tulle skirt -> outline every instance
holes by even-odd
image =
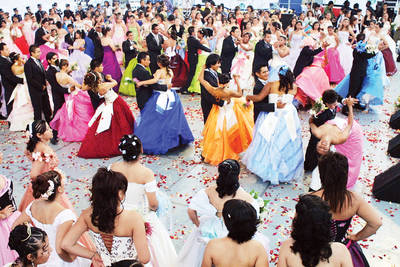
[[[137,64],[137,58],[133,58],[129,63],[122,76],[120,85],[119,89],[119,93],[125,95],[132,96],[136,96],[135,84],[132,77],[132,73]]]
[[[62,107],[56,114],[53,119],[50,123],[51,128],[58,131],[58,137],[67,142],[79,142],[83,140],[89,128],[88,123],[94,114],[94,112],[89,95],[86,91],[79,91],[76,95],[72,94],[68,95],[65,95],[66,102],[64,103]]]
[[[122,155],[118,147],[121,139],[124,135],[133,134],[134,117],[129,107],[123,99],[119,95],[113,103],[113,113],[110,128],[107,130],[97,134],[97,128],[101,119],[100,115],[89,129],[82,143],[78,153],[78,157],[87,158],[102,158]]]
[[[244,106],[246,100],[240,99],[231,99],[231,103],[220,107],[216,105],[213,105],[203,130],[203,136],[204,138],[202,143],[203,147],[202,156],[204,157],[204,161],[213,165],[217,165],[227,159],[239,159],[239,154],[247,149],[252,140],[252,133],[254,124],[253,117],[253,106]]]
[[[345,75],[349,74],[351,70],[353,61],[353,50],[350,44],[340,43],[337,49],[338,50],[340,59],[340,63],[343,68]]]
[[[18,254],[15,250],[11,250],[8,245],[9,236],[12,229],[11,228],[16,219],[18,218],[21,213],[18,211],[14,211],[10,216],[5,219],[0,220],[0,234],[1,238],[0,245],[0,266],[2,266],[6,265],[6,264],[14,261],[18,258]]]
[[[84,83],[83,82],[84,77],[88,71],[90,67],[90,63],[92,59],[92,58],[83,52],[79,50],[74,50],[71,54],[68,59],[70,67],[76,64],[77,64],[78,68],[77,70],[72,71],[71,75],[75,81],[76,81],[80,84]]]
[[[13,99],[14,101],[12,110],[7,119],[10,123],[10,131],[25,131],[28,124],[34,120],[33,112],[33,108],[30,97],[27,85],[26,83],[22,84],[17,84],[14,90],[10,99]]]
[[[239,81],[240,86],[242,90],[247,90],[248,92],[252,90],[254,86],[254,79],[251,72],[252,72],[252,64],[254,56],[254,53],[250,53],[249,58],[247,58],[245,54],[240,54],[236,56],[233,60],[231,70],[231,74],[233,75],[235,74],[240,76]]]
[[[292,104],[287,104],[284,110],[279,110],[273,113],[261,112],[256,121],[253,140],[249,147],[244,154],[242,161],[248,169],[261,178],[264,182],[269,181],[276,186],[281,182],[288,182],[299,179],[303,176],[303,168],[304,162],[302,140],[300,121],[296,110]],[[268,135],[265,127],[269,128],[270,132]],[[274,124],[274,119],[276,124],[275,128],[271,129]],[[289,114],[291,119],[286,119]]]
[[[338,50],[335,48],[329,48],[326,53],[327,60],[328,64],[325,66],[325,70],[328,75],[330,83],[338,83],[344,78],[345,74],[345,72],[340,62],[340,58]]]
[[[202,53],[198,55],[198,62],[196,68],[195,75],[194,75],[189,88],[188,89],[189,92],[199,93],[199,94],[201,93],[201,89],[200,84],[199,77],[201,70],[201,69],[205,64],[207,58],[209,54],[209,53],[202,52]]]
[[[169,93],[174,95],[168,98],[168,100],[166,108],[159,105],[159,98],[168,93],[155,91],[146,104],[142,111],[136,127],[135,128],[135,133],[140,139],[142,143],[144,153],[149,154],[166,154],[170,149],[193,142],[194,138],[191,131],[185,116],[182,104],[178,95],[175,90],[171,90]]]

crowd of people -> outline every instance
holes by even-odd
[[[13,195],[12,181],[0,175],[0,228],[5,237],[0,243],[0,265],[19,266],[65,266],[257,266],[268,266],[268,238],[257,230],[261,205],[239,184],[240,162],[264,181],[274,185],[302,180],[306,171],[312,171],[310,194],[299,197],[290,238],[281,244],[278,266],[369,266],[357,242],[375,234],[382,223],[378,214],[359,194],[352,192],[361,169],[363,151],[362,128],[354,119],[354,109],[367,113],[383,104],[383,94],[391,76],[396,74],[396,42],[400,37],[400,18],[384,3],[381,10],[373,10],[369,1],[363,11],[357,3],[351,9],[347,0],[339,11],[334,10],[332,1],[325,7],[307,3],[305,12],[291,17],[289,24],[284,26],[280,10],[227,9],[208,0],[204,6],[194,6],[187,14],[165,2],[142,1],[139,8],[123,7],[117,1],[71,9],[68,4],[62,13],[55,4],[47,13],[38,5],[36,14],[28,7],[23,19],[16,8],[13,15],[0,10],[0,71],[2,90],[2,118],[8,121],[9,131],[27,131],[29,136],[25,155],[32,164],[30,171],[31,182],[17,208]],[[159,155],[194,141],[179,94],[199,94],[204,123],[201,158],[204,162],[218,167],[219,175],[215,184],[196,193],[188,208],[188,216],[196,227],[178,254],[168,234],[169,198],[158,189],[153,172],[139,162],[142,154]],[[89,159],[122,156],[123,160],[98,170],[92,179],[90,206],[77,216],[64,190],[64,173],[58,169],[59,159],[51,146],[63,142],[82,142],[77,157]],[[311,109],[309,123],[311,135],[304,157],[301,124],[297,111]],[[357,234],[345,235],[355,214],[367,222]],[[135,98],[140,114],[137,119],[122,96]]]

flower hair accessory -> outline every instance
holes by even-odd
[[[288,70],[289,70],[288,66],[282,66],[279,70],[279,74],[283,76],[285,76]]]
[[[27,241],[31,236],[31,227],[26,221],[24,224],[27,228],[27,237],[24,239],[20,241],[24,242]]]
[[[31,122],[30,124],[29,122],[28,129],[28,130],[30,138],[34,137],[33,136],[33,122]]]
[[[48,199],[54,192],[54,182],[52,180],[48,180],[49,186],[46,192],[47,193],[42,194],[41,197],[45,199]]]
[[[366,50],[366,43],[362,42],[364,41],[361,41],[357,42],[355,49],[358,51],[356,52],[365,52]]]
[[[93,72],[89,72],[94,76],[96,82],[97,79],[97,75]]]

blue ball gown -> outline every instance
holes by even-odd
[[[141,113],[139,121],[135,127],[135,133],[141,140],[143,147],[143,152],[147,154],[153,154],[157,155],[167,153],[170,149],[193,142],[194,138],[187,122],[181,102],[179,97],[175,90],[169,90],[165,92],[154,91]]]
[[[279,97],[286,105],[284,109],[278,109],[274,112],[261,112],[256,122],[253,136],[253,140],[249,147],[243,156],[242,161],[249,170],[261,178],[264,182],[269,181],[274,185],[284,182],[288,182],[299,179],[303,176],[303,169],[304,161],[300,121],[298,117],[296,108],[292,105],[293,95],[288,94],[281,96],[274,94],[269,94],[270,103],[276,103]]]
[[[386,81],[386,73],[384,59],[382,53],[378,52],[373,58],[368,59],[368,63],[365,77],[362,84],[362,89],[356,97],[362,104],[379,105],[383,105],[383,98],[384,88]],[[335,91],[343,98],[347,96],[349,89],[350,73],[336,86]]]

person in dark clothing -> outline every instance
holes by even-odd
[[[37,6],[38,10],[35,14],[36,19],[37,23],[41,24],[42,19],[44,18],[45,13],[46,12],[42,10],[42,8],[41,4],[38,4]]]
[[[199,40],[195,37],[195,29],[192,25],[188,29],[189,36],[187,40],[187,54],[189,66],[189,72],[185,86],[181,89],[181,93],[184,94],[188,94],[188,89],[190,85],[195,74],[196,68],[198,61],[198,49],[208,52],[212,51],[207,47],[201,44]],[[203,30],[199,30],[198,34],[203,35],[205,35],[204,34]]]
[[[238,27],[234,26],[233,26],[230,31],[230,35],[224,39],[222,47],[221,56],[221,69],[222,73],[230,73],[233,59],[238,51],[238,45],[240,41],[240,31]]]
[[[295,77],[295,78],[299,75],[300,75],[304,68],[311,65],[312,64],[314,60],[314,56],[318,54],[324,50],[322,49],[328,46],[326,42],[322,44],[323,48],[322,48],[314,49],[314,42],[311,37],[307,37],[303,40],[304,46],[301,51],[295,65],[293,73]]]
[[[333,89],[325,90],[322,96],[322,99],[327,109],[316,115],[313,119],[313,123],[318,127],[322,125],[326,122],[335,118],[336,114],[336,110],[338,95]],[[312,134],[311,130],[310,128],[311,135],[306,151],[305,157],[304,168],[305,171],[311,171],[315,169],[318,163],[318,154],[316,150],[317,143],[320,142],[318,138]]]
[[[272,60],[272,47],[270,43],[271,39],[271,33],[268,29],[264,34],[264,38],[262,40],[258,41],[255,47],[254,57],[252,67],[252,71],[254,74],[256,69],[257,69],[261,66],[268,66],[268,63],[271,58]]]
[[[35,33],[35,38],[34,43],[37,47],[38,46],[45,44],[47,40],[46,38],[48,38],[45,36],[49,36],[49,30],[48,32],[49,24],[49,20],[47,19],[43,19],[41,25],[42,25]]]
[[[98,59],[93,59],[90,63],[90,71],[92,72],[96,72],[100,75],[98,75],[102,80],[102,82],[106,81],[105,75],[103,73],[103,68],[102,61],[96,60]],[[90,97],[92,105],[94,110],[96,110],[101,103],[103,102],[103,98],[99,96],[99,94],[98,93],[93,91],[94,90],[89,90],[88,93]]]
[[[146,42],[151,61],[150,68],[152,73],[155,73],[158,68],[157,61],[157,57],[161,54],[162,46],[164,42],[164,41],[163,37],[159,33],[159,26],[156,24],[152,24],[151,29],[152,32],[146,37]]]
[[[101,62],[103,61],[104,51],[102,44],[101,45],[100,35],[102,31],[102,27],[100,23],[98,23],[89,31],[88,36],[93,42],[94,48],[94,59],[95,59]]]
[[[125,67],[126,69],[130,61],[131,60],[136,57],[138,52],[137,47],[137,45],[135,41],[133,41],[133,33],[130,31],[126,32],[127,40],[122,43],[122,48],[125,58]]]

